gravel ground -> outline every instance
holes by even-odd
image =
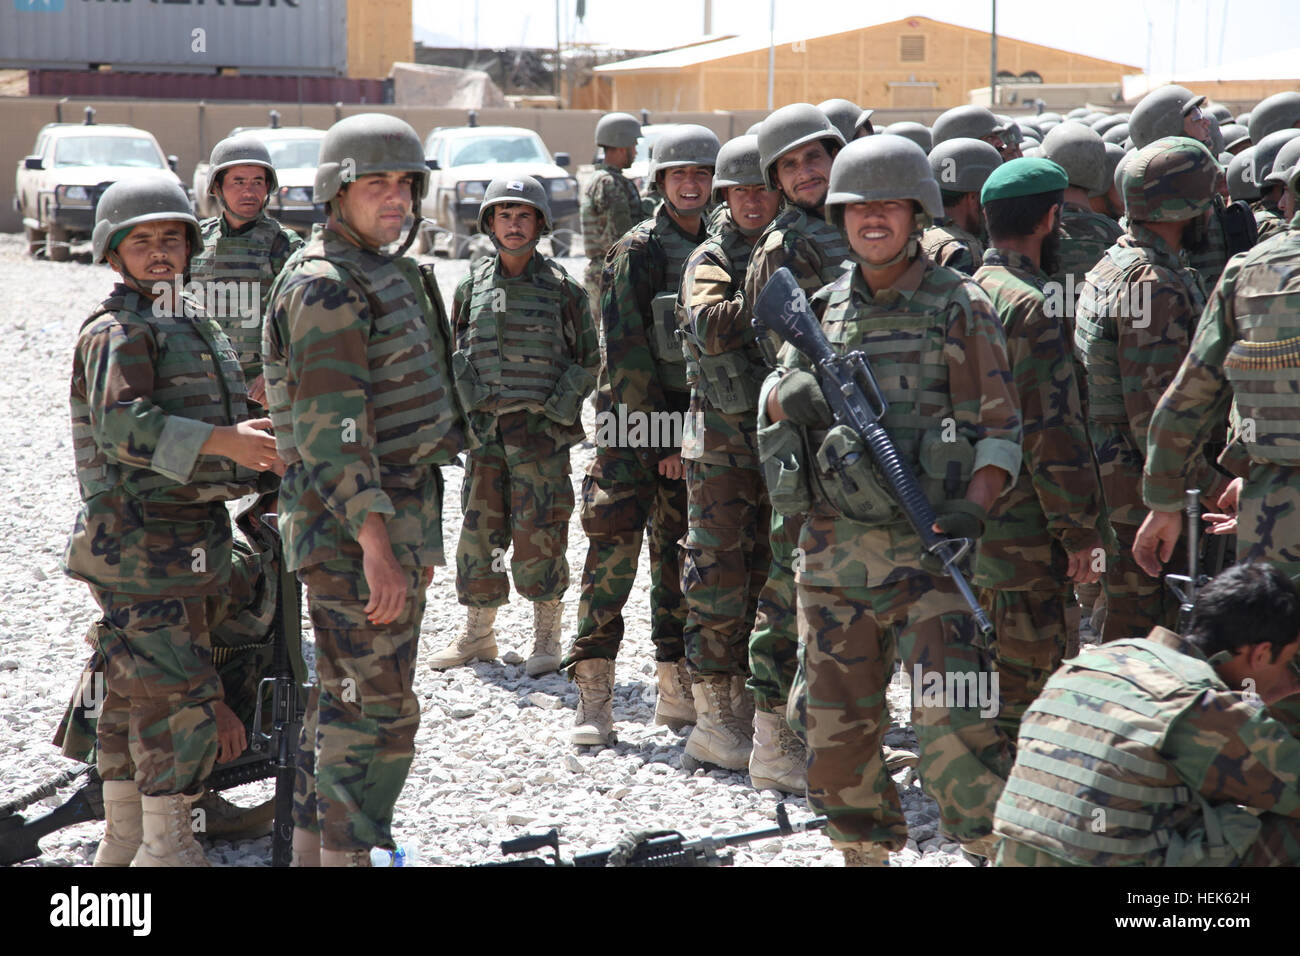
[[[554,674],[535,679],[525,676],[522,662],[530,650],[531,607],[517,596],[497,617],[502,660],[443,672],[419,666],[415,688],[423,706],[415,760],[395,813],[395,837],[423,865],[460,865],[500,859],[499,841],[557,826],[565,856],[610,846],[628,829],[679,829],[688,839],[771,826],[779,793],[753,791],[744,773],[682,769],[684,735],[654,725],[655,675],[649,630],[647,561],[645,551],[627,611],[627,635],[617,664],[614,715],[619,741],[614,749],[574,751],[567,742],[577,700],[577,686]],[[49,743],[88,651],[80,639],[97,611],[84,586],[62,575],[59,563],[78,505],[68,415],[67,378],[79,325],[112,286],[113,274],[82,255],[67,264],[31,260],[18,236],[0,234],[0,287],[7,289],[0,311],[9,356],[0,386],[0,530],[0,777],[0,803],[71,766]],[[937,809],[906,769],[895,776],[914,840],[891,858],[895,866],[968,866],[967,857],[937,835]],[[841,860],[822,833],[754,843],[735,850],[736,865],[838,866]],[[464,625],[464,610],[456,603],[452,568],[439,568],[430,589],[421,645],[422,661]],[[87,823],[64,829],[43,840],[44,856],[26,865],[85,865],[91,861],[103,824]],[[266,865],[270,838],[233,844],[218,841],[208,849],[215,865]],[[577,585],[587,544],[574,512],[568,556],[575,585],[564,599],[566,641],[576,631]],[[460,523],[460,469],[448,468],[444,515],[446,553],[453,556]],[[897,678],[889,693],[894,725],[886,739],[897,747],[915,741],[907,725],[906,688]],[[437,277],[447,302],[468,264],[438,259]],[[236,803],[250,804],[271,795],[268,781],[227,792]],[[572,453],[575,489],[593,450],[579,448]],[[789,814],[796,820],[810,815],[804,799],[788,799]],[[578,278],[585,260],[564,259],[564,266]],[[585,404],[586,425],[592,433],[591,405]]]

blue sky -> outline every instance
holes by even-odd
[[[1148,34],[1152,71],[1193,70],[1300,45],[1300,4],[1293,0],[1089,0],[1085,3],[1050,0],[999,0],[998,32],[1007,36],[1144,67],[1148,66]],[[575,0],[561,0],[564,38],[636,49],[665,48],[694,40],[703,33],[703,0],[586,0],[587,15],[583,23],[574,22]],[[426,30],[456,40],[457,45],[473,46],[477,11],[479,46],[554,46],[556,29],[554,0],[461,0],[454,7],[446,0],[413,0],[415,24]],[[814,34],[917,15],[987,30],[992,6],[988,0],[914,0],[900,4],[847,3],[842,0],[776,0],[776,28]],[[714,33],[767,33],[769,5],[761,0],[713,0]]]

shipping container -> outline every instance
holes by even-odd
[[[85,69],[106,64],[115,71],[209,73],[228,68],[259,74],[345,76],[348,72],[348,0],[108,0],[6,0],[0,7],[0,68],[55,69]]]
[[[28,74],[28,91],[30,96],[63,96],[87,98],[110,97],[128,97],[146,99],[174,99],[309,103],[380,104],[393,102],[392,80],[342,77],[177,74],[31,70]]]

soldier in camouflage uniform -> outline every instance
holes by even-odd
[[[590,542],[583,577],[578,633],[562,664],[582,686],[582,698],[595,704],[612,693],[615,658],[623,633],[622,610],[634,582],[643,533],[650,528],[651,610],[659,693],[655,722],[678,729],[695,721],[683,636],[687,613],[683,603],[679,539],[686,533],[686,491],[681,479],[680,433],[672,425],[684,418],[689,402],[685,357],[677,337],[676,305],[681,273],[688,255],[706,238],[703,219],[719,144],[715,135],[705,127],[683,123],[658,139],[651,174],[664,198],[655,215],[629,231],[610,249],[602,282],[603,355],[596,395],[596,455],[582,483],[581,521]],[[590,737],[593,743],[610,743],[613,730],[602,727]]]
[[[944,215],[925,231],[922,240],[922,251],[937,264],[971,275],[979,268],[984,253],[983,230],[980,215],[980,191],[991,173],[1002,164],[1001,156],[993,146],[980,140],[960,137],[946,140],[934,147],[928,157],[934,177],[940,186]]]
[[[264,328],[263,356],[270,410],[286,471],[281,484],[279,524],[288,568],[305,584],[316,647],[317,686],[312,690],[299,755],[299,788],[295,795],[294,852],[300,865],[368,865],[371,846],[392,847],[392,811],[411,763],[420,707],[411,687],[425,592],[436,565],[444,563],[441,528],[442,479],[439,468],[463,447],[466,428],[451,379],[449,329],[432,270],[402,255],[414,239],[429,175],[419,138],[406,122],[381,114],[357,114],[333,124],[322,142],[313,199],[329,205],[329,219],[291,259],[274,286]],[[404,219],[414,214],[415,222],[395,256],[379,251],[401,237]]]
[[[1011,160],[988,179],[981,193],[991,246],[974,278],[989,296],[1002,323],[1023,422],[1023,465],[1012,489],[993,506],[979,549],[972,583],[981,588],[980,599],[995,627],[994,657],[999,676],[1000,703],[997,720],[1014,742],[1021,716],[1068,651],[1070,585],[1097,582],[1103,567],[1101,496],[1075,379],[1071,337],[1063,316],[1047,314],[1044,288],[1048,278],[1041,264],[1042,248],[1056,231],[1068,181],[1065,171],[1048,159]]]
[[[1021,157],[1019,129],[1013,120],[1000,118],[983,106],[966,105],[952,108],[939,115],[931,127],[932,149],[949,140],[959,138],[972,138],[982,140],[996,148],[1004,161]]]
[[[595,137],[597,146],[603,150],[603,160],[597,165],[583,192],[580,211],[585,255],[589,260],[584,273],[584,286],[590,298],[590,312],[593,316],[599,314],[601,303],[600,281],[607,253],[622,235],[643,218],[640,199],[634,183],[622,173],[634,162],[637,142],[640,137],[640,122],[627,113],[612,113],[604,115],[597,123]]]
[[[1089,428],[1108,512],[1121,551],[1116,559],[1108,563],[1103,581],[1107,610],[1101,634],[1103,641],[1141,637],[1157,625],[1174,626],[1178,604],[1161,581],[1145,574],[1134,562],[1129,550],[1145,513],[1137,479],[1154,445],[1146,429],[1158,402],[1184,359],[1207,296],[1199,276],[1180,255],[1186,236],[1202,232],[1211,213],[1210,191],[1221,170],[1204,146],[1185,137],[1167,137],[1147,146],[1126,162],[1124,180],[1128,230],[1086,277],[1076,316],[1075,347],[1087,369]],[[1227,483],[1203,460],[1196,471],[1197,488],[1217,496]]]
[[[534,646],[524,668],[531,677],[556,670],[560,659],[561,600],[570,580],[566,553],[569,521],[574,505],[568,449],[585,437],[578,417],[582,401],[595,385],[600,356],[586,296],[560,265],[534,251],[538,240],[552,229],[546,189],[532,177],[493,180],[487,187],[479,212],[479,231],[491,236],[498,254],[478,261],[455,291],[451,325],[457,350],[452,357],[456,386],[479,446],[468,454],[462,493],[463,522],[457,550],[456,590],[460,603],[469,607],[466,631],[433,656],[432,665],[439,669],[497,656],[494,623],[498,607],[507,602],[509,589],[503,558],[510,547],[515,589],[534,604]]]
[[[204,283],[252,284],[253,288],[239,288],[238,301],[255,309],[255,314],[218,306],[234,301],[230,294],[213,296],[213,286],[207,284],[209,309],[236,348],[255,411],[259,413],[266,397],[260,357],[263,318],[270,288],[292,252],[302,245],[302,238],[265,214],[265,206],[279,185],[269,152],[263,142],[248,136],[224,139],[214,146],[210,159],[209,194],[215,197],[221,213],[200,223],[203,246],[192,260],[191,279]]]
[[[760,158],[767,186],[780,189],[787,204],[761,237],[751,256],[744,283],[747,325],[752,304],[771,277],[781,267],[788,268],[808,296],[840,275],[850,251],[841,232],[825,221],[824,210],[832,160],[844,144],[839,133],[820,111],[808,104],[793,104],[777,110],[764,120],[758,135]],[[785,792],[802,793],[806,787],[806,758],[801,740],[790,730],[788,707],[796,682],[798,662],[798,631],[795,616],[795,552],[801,519],[799,515],[773,512],[769,537],[772,559],[757,605],[755,624],[749,643],[750,676],[747,687],[753,692],[757,727],[751,759],[751,777]],[[765,365],[774,366],[779,342],[770,336],[753,343]],[[760,438],[759,458],[765,457]]]
[[[232,527],[224,502],[259,490],[259,473],[279,464],[267,419],[247,421],[246,388],[231,344],[194,299],[171,295],[201,240],[185,194],[162,176],[151,176],[114,183],[99,200],[92,242],[95,262],[109,262],[122,279],[84,324],[77,342],[71,386],[73,436],[82,506],[63,561],[68,575],[85,582],[104,614],[89,636],[103,662],[106,692],[96,725],[98,770],[104,782],[107,828],[94,862],[102,866],[207,866],[191,830],[190,806],[199,798],[216,759],[229,760],[245,747],[244,726],[226,703],[212,656],[210,631],[228,614]]]
[[[1259,187],[1261,196],[1250,204],[1254,214],[1258,237],[1257,241],[1261,242],[1287,228],[1287,223],[1279,207],[1280,200],[1286,189],[1280,177],[1271,177],[1276,163],[1280,160],[1286,167],[1294,162],[1295,154],[1289,151],[1286,157],[1282,157],[1282,150],[1300,137],[1300,129],[1289,128],[1270,133],[1252,148],[1252,162],[1253,180]]]
[[[1226,513],[1234,513],[1239,555],[1242,561],[1270,562],[1292,575],[1300,574],[1300,445],[1294,424],[1300,417],[1294,384],[1300,364],[1300,294],[1294,266],[1300,259],[1299,216],[1285,230],[1232,262],[1202,315],[1190,350],[1152,416],[1148,438],[1150,449],[1142,488],[1145,504],[1150,508],[1133,548],[1136,561],[1151,575],[1168,562],[1182,523],[1180,514],[1185,488],[1205,488],[1197,474],[1201,448],[1209,434],[1225,420],[1234,404],[1238,418],[1232,447],[1240,447],[1249,459],[1245,479],[1236,479],[1221,506],[1221,522],[1226,522]],[[1299,162],[1285,172],[1292,206],[1300,188]]]
[[[1023,719],[1018,757],[996,809],[996,833],[1003,837],[997,864],[1015,866],[1295,866],[1300,862],[1300,727],[1300,689],[1288,667],[1300,645],[1300,595],[1283,573],[1262,563],[1231,567],[1201,592],[1186,636],[1157,627],[1146,638],[1128,639],[1088,650],[1059,669]]]
[[[817,107],[840,133],[845,143],[867,136],[874,135],[875,131],[871,119],[874,110],[862,108],[852,101],[842,98],[833,98],[820,102]]]
[[[758,239],[779,210],[782,193],[767,186],[762,173],[757,136],[742,136],[721,146],[712,189],[726,214],[720,230],[692,253],[684,266],[678,308],[683,342],[691,361],[687,371],[692,396],[682,439],[688,501],[687,532],[681,543],[683,550],[683,595],[687,608],[685,643],[697,720],[685,747],[686,753],[695,760],[734,770],[745,770],[750,760],[753,715],[752,694],[744,685],[748,674],[748,646],[759,592],[766,580],[771,555],[767,537],[772,517],[756,459],[755,408],[766,366],[757,359],[742,288],[750,256]]]
[[[796,573],[807,743],[809,802],[829,818],[828,833],[851,866],[883,861],[908,838],[897,790],[885,769],[880,743],[888,722],[885,693],[897,655],[914,684],[913,724],[921,743],[920,778],[938,805],[945,830],[975,852],[989,853],[993,806],[1011,763],[1011,742],[994,723],[991,663],[968,610],[949,578],[933,571],[920,541],[879,481],[861,438],[845,425],[834,425],[819,384],[803,355],[787,345],[760,398],[759,429],[765,440],[784,447],[763,466],[775,510],[808,512],[798,543],[802,555]],[[889,407],[881,422],[938,512],[938,533],[976,540],[991,506],[1020,472],[1021,427],[1003,335],[990,301],[969,277],[932,263],[918,248],[921,231],[942,206],[926,157],[915,145],[896,137],[873,137],[851,143],[835,158],[826,211],[845,230],[857,265],[815,295],[812,304],[832,348],[864,351]],[[937,679],[985,689],[985,708],[965,693],[921,693]]]

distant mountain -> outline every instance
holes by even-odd
[[[460,47],[464,45],[458,37],[429,30],[417,24],[413,24],[413,38],[414,42],[420,43],[427,47],[448,48]]]

